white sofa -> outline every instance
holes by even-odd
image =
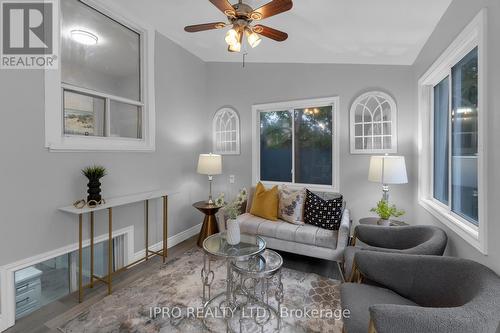
[[[343,253],[348,244],[350,233],[351,222],[349,210],[345,207],[340,226],[338,231],[324,229],[311,225],[306,224],[302,225],[296,225],[281,220],[273,221],[267,220],[253,215],[249,213],[251,206],[253,192],[253,188],[249,193],[246,210],[246,212],[238,217],[241,232],[249,234],[258,235],[265,239],[268,248],[318,258],[339,262],[343,262]],[[224,224],[224,213],[222,209],[217,216],[220,231],[225,230]]]

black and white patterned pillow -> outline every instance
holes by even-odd
[[[334,199],[325,200],[312,192],[306,189],[306,199],[304,211],[304,222],[318,227],[330,230],[338,230],[341,222],[343,210],[343,197],[340,195]]]

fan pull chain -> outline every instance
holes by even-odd
[[[245,68],[245,58],[247,54],[245,51],[242,55],[242,67]]]

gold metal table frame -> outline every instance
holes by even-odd
[[[167,240],[168,238],[168,194],[165,192],[152,192],[139,195],[135,195],[114,199],[107,200],[106,204],[100,206],[93,209],[80,209],[69,206],[60,209],[60,210],[78,215],[79,224],[78,229],[79,238],[78,245],[78,302],[83,302],[84,288],[93,288],[96,281],[101,282],[107,285],[107,293],[109,296],[112,292],[112,277],[117,274],[129,268],[142,262],[147,261],[154,256],[161,256],[164,264],[168,254]],[[145,215],[144,221],[145,237],[145,253],[144,257],[128,264],[113,272],[113,208],[123,205],[140,201],[144,201]],[[108,275],[101,277],[94,274],[94,237],[95,221],[94,214],[96,210],[104,210],[105,208],[108,212]],[[158,251],[149,250],[149,200],[158,198],[162,198],[163,204],[163,212],[162,249]],[[83,216],[88,213],[90,216],[90,283],[83,285]]]

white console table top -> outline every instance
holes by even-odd
[[[65,212],[73,214],[83,214],[106,209],[129,204],[143,201],[151,199],[155,199],[171,195],[178,192],[166,190],[157,190],[155,191],[139,193],[123,196],[111,198],[104,198],[106,203],[92,208],[89,207],[77,208],[72,205],[59,208],[59,210]]]

